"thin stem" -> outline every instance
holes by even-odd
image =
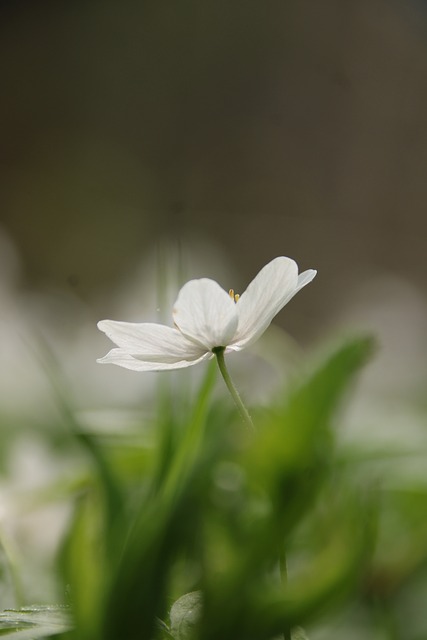
[[[239,394],[231,378],[225,363],[224,352],[224,347],[213,349],[216,356],[219,369],[226,385],[237,407],[242,418],[250,430],[255,430],[255,428],[250,415]]]
[[[4,531],[0,531],[0,546],[3,550],[10,574],[15,598],[15,606],[19,608],[19,607],[23,606],[24,602],[23,586],[20,578],[17,554],[12,541],[7,539]]]
[[[287,583],[288,578],[287,567],[287,563],[285,546],[283,543],[281,550],[279,554],[279,558],[280,574],[282,584],[284,587]],[[283,630],[283,636],[284,640],[292,640],[291,629],[287,624]]]

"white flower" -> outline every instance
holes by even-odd
[[[262,269],[241,296],[234,295],[232,290],[228,293],[215,281],[205,278],[189,281],[181,289],[173,309],[174,327],[152,323],[134,323],[106,320],[100,321],[97,326],[118,346],[96,362],[114,364],[137,371],[154,371],[176,369],[191,366],[213,357],[215,349],[223,348],[227,351],[239,351],[256,341],[268,327],[274,317],[300,289],[310,282],[316,275],[316,270],[308,270],[298,275],[298,265],[289,257],[277,257]]]

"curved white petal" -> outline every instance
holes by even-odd
[[[311,269],[309,269],[299,274],[298,278],[297,287],[295,293],[296,293],[301,289],[308,284],[313,280],[317,273],[317,270]]]
[[[176,329],[163,325],[152,323],[133,323],[108,320],[98,322],[98,328],[106,334],[122,351],[132,357],[149,362],[171,364],[183,361],[194,361],[202,356],[207,350],[190,341]]]
[[[222,289],[219,284],[212,280],[204,278],[197,280],[192,280],[185,284],[180,291],[173,310],[174,323],[183,334],[202,347],[209,350],[218,346],[226,346],[233,338],[237,329],[238,321],[235,302],[231,299],[227,292]]]
[[[189,367],[208,359],[212,358],[213,354],[208,352],[203,354],[202,356],[192,360],[183,360],[169,363],[163,362],[144,361],[131,355],[124,349],[118,348],[112,350],[105,356],[97,360],[98,363],[104,364],[114,364],[130,370],[139,371],[161,371],[179,369]]]
[[[258,339],[267,328],[276,314],[282,309],[298,290],[314,278],[317,272],[310,270],[298,276],[298,266],[292,259],[284,257],[278,257],[266,265],[258,274],[238,300],[236,307],[239,318],[238,328],[235,339],[230,347],[235,350],[243,349]]]

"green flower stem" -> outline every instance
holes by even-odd
[[[19,608],[23,606],[25,601],[23,593],[23,587],[20,575],[17,554],[11,540],[8,539],[3,531],[0,531],[0,549],[1,547],[5,557],[5,563],[9,569],[15,600],[15,606]]]
[[[226,385],[236,405],[243,420],[250,430],[254,431],[255,428],[249,413],[242,400],[231,378],[226,365],[224,355],[225,347],[219,347],[212,350],[216,357],[219,369]]]
[[[279,556],[280,575],[282,584],[284,587],[287,583],[288,578],[287,569],[287,562],[286,555],[285,544],[283,544]],[[290,626],[286,626],[283,630],[283,640],[292,640],[292,635]]]

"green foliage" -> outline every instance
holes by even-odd
[[[78,637],[134,640],[141,638],[165,637],[233,640],[237,637],[252,639],[272,638],[286,628],[314,618],[323,608],[353,590],[372,546],[372,529],[366,517],[372,506],[334,465],[331,419],[344,390],[372,351],[369,340],[356,340],[339,349],[286,395],[281,403],[258,418],[257,434],[247,434],[222,403],[210,404],[215,371],[210,367],[192,410],[177,415],[163,408],[158,447],[151,475],[145,478],[137,509],[122,506],[111,521],[111,492],[126,495],[125,486],[113,487],[103,453],[94,455],[98,489],[81,496],[65,550],[66,579],[70,581]],[[287,584],[278,577],[279,560],[285,547],[289,558],[307,555]],[[193,592],[180,596],[170,608],[169,599],[175,590],[193,588]]]
[[[164,388],[149,445],[117,435],[113,445],[104,438],[86,433],[62,397],[63,416],[71,434],[86,454],[89,471],[85,481],[74,485],[74,507],[60,562],[63,580],[69,591],[75,629],[66,635],[81,640],[271,640],[280,637],[307,638],[304,629],[320,623],[328,613],[358,606],[369,621],[391,634],[396,632],[393,612],[402,594],[412,593],[421,568],[427,565],[426,488],[391,490],[371,481],[372,475],[363,473],[364,456],[348,456],[336,443],[335,432],[343,399],[355,376],[373,352],[370,339],[354,339],[341,346],[287,389],[275,406],[254,412],[255,434],[246,429],[228,398],[213,401],[216,367],[209,367],[194,400],[177,399]],[[16,634],[28,631],[18,624]],[[0,625],[0,636],[10,631]]]
[[[239,496],[221,508],[211,508],[208,514],[215,535],[209,544],[212,549],[221,541],[219,559],[207,548],[206,553],[209,557],[204,587],[206,613],[201,622],[201,638],[271,638],[285,628],[312,618],[328,601],[357,579],[358,571],[371,544],[371,527],[366,526],[365,507],[351,488],[346,491],[343,477],[340,490],[332,493],[334,472],[331,418],[343,391],[370,354],[372,346],[368,339],[350,342],[335,353],[287,396],[284,402],[265,416],[258,433],[234,459],[245,480]],[[289,555],[295,543],[291,534],[313,506],[316,497],[321,499],[322,493],[326,499],[322,507],[322,524],[326,531],[322,548],[316,549],[315,535],[304,552],[312,554],[308,576],[301,570],[287,585],[271,579],[271,571],[285,547]],[[312,533],[318,531],[319,524],[314,514],[311,521]],[[328,480],[330,489],[321,489]]]
[[[261,433],[248,453],[247,462],[251,476],[256,484],[262,487],[274,502],[274,512],[280,519],[284,535],[297,523],[299,518],[305,511],[321,485],[324,476],[333,462],[333,437],[330,421],[343,393],[356,372],[366,361],[372,351],[372,340],[353,340],[337,351],[310,376],[286,396],[283,404],[270,412],[265,418]]]
[[[75,618],[78,622],[80,636],[81,640],[96,637],[100,622],[101,612],[101,600],[104,582],[109,577],[106,573],[106,551],[105,547],[107,543],[100,510],[99,497],[94,490],[88,489],[77,498],[74,510],[74,516],[64,546],[62,561],[64,578],[69,588],[69,593]]]

